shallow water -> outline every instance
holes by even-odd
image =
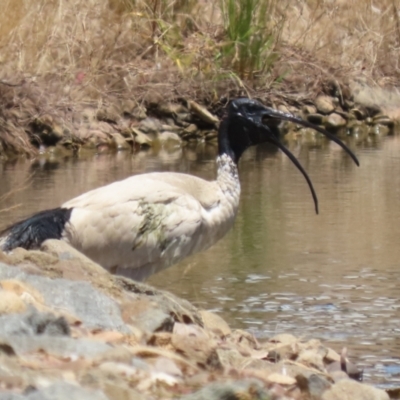
[[[319,197],[320,215],[315,215],[311,196],[303,178],[284,155],[269,147],[252,148],[246,152],[240,165],[242,192],[239,214],[233,230],[222,240],[206,252],[196,255],[150,279],[149,283],[171,291],[202,307],[218,311],[234,328],[247,328],[262,339],[281,332],[289,332],[304,338],[321,338],[338,351],[346,344],[351,360],[365,368],[364,380],[386,387],[400,385],[400,303],[398,299],[400,283],[400,204],[400,136],[382,138],[377,136],[354,147],[362,165],[358,169],[339,147],[321,139],[307,144],[294,141],[289,146],[310,174]],[[125,153],[92,155],[64,158],[43,157],[33,161],[19,161],[0,164],[0,196],[13,193],[0,201],[0,227],[36,211],[53,207],[85,191],[133,174],[152,171],[180,171],[210,179],[214,177],[216,147],[211,145],[198,145],[184,150],[144,152],[133,155]]]

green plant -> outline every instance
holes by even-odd
[[[275,40],[272,25],[272,17],[275,6],[275,0],[220,0],[221,10],[227,40],[222,46],[222,50],[220,54],[220,61],[229,63],[231,68],[236,72],[241,79],[246,78],[253,80],[256,74],[261,74],[270,69],[277,58],[277,54],[274,52]]]

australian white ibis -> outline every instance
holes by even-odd
[[[295,157],[280,141],[278,125],[281,120],[287,120],[317,130],[341,146],[358,165],[358,160],[349,148],[335,136],[321,128],[292,115],[266,107],[256,100],[242,98],[231,101],[221,122],[218,135],[217,180],[207,181],[194,176],[178,173],[149,173],[130,177],[85,193],[54,209],[43,211],[13,225],[3,232],[2,251],[10,251],[17,247],[29,249],[38,248],[47,239],[58,239],[66,241],[75,248],[110,271],[141,280],[178,262],[188,256],[208,248],[218,241],[232,228],[238,209],[240,190],[238,163],[241,156],[248,147],[266,142],[272,143],[280,148],[303,174],[309,186],[318,213],[317,197],[309,177]]]

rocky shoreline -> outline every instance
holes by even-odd
[[[196,308],[188,302],[171,294],[125,278],[112,275],[64,243],[57,241],[47,241],[40,251],[15,250],[12,254],[0,254],[0,399],[16,400],[31,399],[157,399],[180,398],[188,400],[245,399],[303,399],[346,400],[369,399],[374,400],[396,398],[397,391],[391,391],[392,398],[384,391],[357,381],[362,373],[342,355],[315,339],[304,342],[289,334],[281,333],[262,343],[248,332],[233,329],[217,314]]]
[[[149,97],[145,103],[139,104],[129,99],[117,99],[99,104],[90,102],[75,109],[54,109],[45,103],[33,84],[26,82],[18,86],[8,86],[0,81],[0,95],[7,106],[0,113],[0,120],[3,132],[0,138],[0,157],[7,158],[20,154],[34,155],[38,153],[47,153],[58,156],[76,154],[85,149],[90,149],[100,153],[119,150],[135,151],[151,147],[180,147],[191,141],[212,141],[216,139],[216,130],[227,99],[222,99],[212,104],[202,105],[193,100],[181,98],[174,101],[164,101],[159,96]],[[332,84],[330,89],[314,98],[270,99],[267,94],[262,101],[275,108],[298,115],[312,123],[322,126],[334,133],[350,135],[359,139],[370,135],[387,134],[392,133],[396,119],[396,112],[390,117],[385,107],[379,105],[379,99],[373,100],[373,95],[367,95],[358,87],[351,90],[349,86],[340,86]],[[283,132],[304,131],[292,123],[287,123]]]

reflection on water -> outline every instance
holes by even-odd
[[[151,284],[171,291],[190,300],[199,306],[218,311],[233,327],[251,329],[260,339],[281,332],[290,332],[298,336],[322,338],[339,351],[346,344],[352,359],[366,368],[365,379],[373,383],[392,384],[400,381],[400,306],[399,299],[400,273],[400,223],[400,173],[400,137],[395,136],[384,139],[378,138],[355,147],[362,166],[358,169],[337,145],[322,141],[306,145],[294,141],[290,146],[312,178],[320,200],[320,215],[316,216],[308,188],[303,178],[284,155],[268,147],[253,148],[246,152],[240,165],[242,195],[239,213],[234,229],[222,240],[206,252],[196,255],[150,279]],[[184,172],[210,179],[214,177],[216,147],[200,145],[183,151],[151,153],[82,156],[63,160],[21,161],[0,165],[1,184],[0,196],[14,190],[13,196],[2,199],[0,207],[8,211],[0,213],[0,227],[30,213],[57,206],[64,201],[95,187],[138,173],[163,170]]]

